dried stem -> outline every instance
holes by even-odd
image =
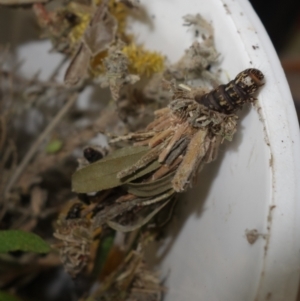
[[[28,151],[19,165],[12,176],[6,188],[4,193],[5,197],[8,197],[8,195],[11,189],[19,178],[30,161],[38,150],[38,149],[47,137],[54,129],[59,123],[61,120],[74,104],[77,99],[78,93],[74,93],[56,115],[37,139]]]

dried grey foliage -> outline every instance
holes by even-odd
[[[68,86],[72,86],[80,84],[87,76],[90,60],[98,54],[108,49],[111,43],[115,40],[116,36],[117,23],[114,17],[109,13],[107,5],[109,1],[105,0],[101,4],[97,9],[92,19],[90,24],[86,30],[83,36],[82,41],[78,47],[78,49],[69,66],[66,72],[65,77],[65,84]]]

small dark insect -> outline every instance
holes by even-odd
[[[244,104],[253,102],[256,99],[252,96],[264,83],[264,76],[262,72],[258,69],[250,68],[252,69],[247,69],[238,74],[235,79],[231,81],[227,84],[218,86],[217,88],[208,93],[204,95],[195,95],[195,101],[209,108],[209,109],[223,113],[230,114],[234,112]]]
[[[69,210],[66,217],[66,220],[71,219],[76,219],[81,217],[80,213],[81,213],[83,206],[81,203],[75,203]]]
[[[93,163],[103,158],[104,157],[102,153],[98,150],[92,147],[88,147],[83,150],[84,155],[85,159],[90,163]]]

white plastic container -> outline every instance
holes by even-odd
[[[153,27],[137,25],[134,30],[145,44],[149,48],[161,51],[174,61],[178,60],[186,48],[190,46],[193,39],[187,28],[183,26],[182,16],[199,13],[214,25],[216,49],[222,54],[221,67],[228,73],[231,80],[239,72],[247,68],[258,68],[265,74],[266,84],[259,93],[258,109],[246,107],[241,113],[238,131],[232,142],[221,148],[217,161],[209,165],[199,174],[197,187],[188,192],[179,207],[170,228],[167,240],[163,244],[158,246],[159,253],[152,257],[152,262],[159,263],[163,275],[167,275],[165,284],[168,288],[165,301],[197,300],[206,301],[258,301],[262,300],[283,301],[295,301],[298,289],[300,260],[300,202],[298,189],[300,165],[299,127],[288,85],[276,53],[265,30],[248,1],[244,0],[158,0],[142,1],[153,20]],[[260,235],[254,244],[249,243],[246,236],[246,229],[251,230],[255,229]]]
[[[231,80],[243,69],[254,67],[259,69],[265,74],[266,84],[259,93],[258,109],[248,107],[241,112],[239,128],[232,142],[221,148],[217,161],[206,166],[199,176],[198,184],[182,198],[166,239],[163,244],[158,244],[158,253],[151,256],[151,261],[158,264],[167,287],[165,301],[260,301],[264,300],[281,301],[294,301],[298,290],[300,259],[300,203],[298,185],[300,172],[300,149],[298,124],[292,99],[282,68],[272,45],[262,25],[248,1],[241,0],[140,0],[152,17],[152,27],[134,23],[133,29],[147,48],[160,51],[174,62],[180,58],[186,48],[190,46],[193,40],[187,28],[182,25],[184,15],[199,13],[214,25],[216,49],[223,55],[220,67],[227,72]],[[47,54],[45,47],[33,52],[36,45],[28,44],[18,49],[20,57],[26,59],[22,71],[32,74],[42,66],[49,75],[59,56]],[[255,229],[260,234],[254,244],[249,243],[246,236],[246,229],[251,230]],[[42,78],[47,76],[42,72]]]

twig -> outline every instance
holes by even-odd
[[[4,116],[0,116],[0,153],[2,150],[3,146],[6,139],[7,130],[6,128],[6,124]]]
[[[14,173],[11,178],[5,190],[5,197],[8,197],[8,195],[11,189],[16,182],[19,178],[30,161],[37,151],[40,146],[44,141],[47,137],[54,129],[58,124],[64,116],[70,109],[74,104],[77,99],[78,93],[74,93],[74,94],[70,96],[69,100],[66,103],[61,109],[50,123],[40,135],[34,143],[26,154]]]

